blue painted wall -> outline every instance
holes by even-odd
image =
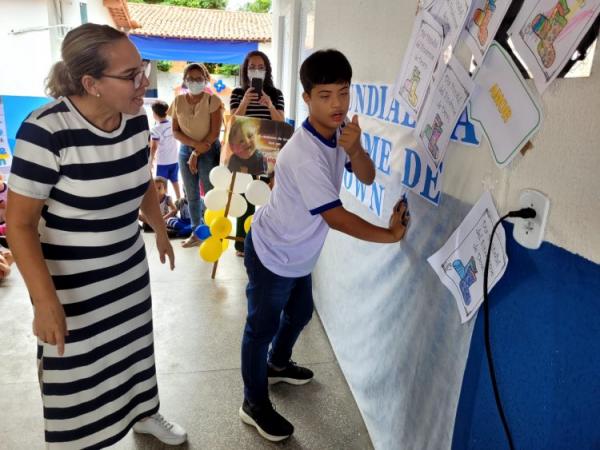
[[[490,295],[490,324],[493,353],[501,396],[516,448],[531,450],[573,450],[600,449],[600,266],[546,242],[537,252],[525,249],[512,240],[512,226],[505,223],[509,263],[507,271]],[[473,334],[456,417],[452,449],[457,450],[491,450],[508,448],[494,401],[485,354],[483,336],[483,311],[479,313]]]

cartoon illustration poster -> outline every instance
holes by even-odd
[[[474,0],[472,6],[466,25],[465,41],[471,50],[477,65],[480,65],[487,50],[497,32],[499,27],[511,4],[511,0]]]
[[[494,40],[487,53],[483,63],[473,77],[474,82],[478,85],[470,100],[470,114],[472,121],[480,123],[489,142],[493,158],[499,167],[506,167],[540,128],[542,121],[542,109],[536,96],[531,92],[508,53]]]
[[[556,77],[575,52],[577,46],[593,23],[600,12],[600,0],[538,0],[525,2],[509,32],[514,46],[532,74],[538,90],[541,94]]]
[[[417,143],[428,155],[437,167],[442,162],[454,128],[474,88],[474,84],[469,75],[459,62],[453,57],[441,72],[439,78],[433,86],[417,122],[415,133]]]
[[[443,27],[445,41],[443,46],[444,50],[449,47],[455,47],[467,20],[471,6],[472,0],[438,0],[430,6],[429,11],[432,15]]]
[[[499,219],[491,194],[486,191],[465,218],[459,227],[451,236],[441,249],[428,258],[428,262],[437,274],[444,285],[450,290],[456,300],[462,324],[466,322],[472,318],[483,301],[483,277],[490,238],[493,226]],[[508,258],[506,252],[506,236],[501,224],[497,229],[493,239],[488,276],[488,294],[502,277],[508,265]]]
[[[225,134],[226,138],[224,147],[221,153],[221,163],[227,166],[231,171],[248,173],[252,175],[269,174],[273,173],[277,157],[280,150],[293,134],[293,127],[287,123],[251,117],[239,116],[233,116],[229,122]]]
[[[394,94],[389,100],[390,104],[393,99],[398,100],[404,108],[413,118],[417,117],[422,106],[431,83],[434,71],[440,55],[444,38],[442,27],[428,12],[422,11],[417,17],[400,72],[393,89]]]

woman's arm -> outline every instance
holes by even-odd
[[[166,229],[166,225],[161,214],[157,193],[153,183],[149,182],[148,186],[141,203],[140,209],[145,218],[147,223],[151,226],[155,233],[158,252],[161,263],[165,264],[165,256],[169,258],[170,266],[171,270],[173,270],[175,261],[173,250],[169,241]]]
[[[24,196],[9,190],[7,214],[7,236],[14,259],[22,275],[34,306],[33,332],[41,340],[58,347],[58,354],[62,356],[64,352],[64,341],[67,331],[64,310],[59,300],[49,271],[42,253],[38,232],[38,224],[45,201]]]

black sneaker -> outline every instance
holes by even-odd
[[[279,371],[268,365],[268,384],[275,384],[280,382],[284,382],[295,385],[302,385],[308,383],[313,379],[314,375],[312,371],[306,368],[299,366],[293,361],[290,360],[287,367],[283,370]]]
[[[242,421],[247,424],[255,427],[260,435],[269,441],[276,442],[284,440],[293,434],[294,429],[293,425],[282,416],[276,412],[272,404],[268,402],[262,405],[251,406],[246,399],[243,403],[239,410],[239,415]]]

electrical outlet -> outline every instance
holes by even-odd
[[[548,213],[550,204],[549,200],[545,195],[538,191],[530,189],[522,190],[519,200],[519,208],[523,208],[532,207],[536,212],[536,217],[532,219],[528,219],[514,218],[513,236],[516,241],[523,246],[530,249],[538,249],[542,244],[546,226]]]

